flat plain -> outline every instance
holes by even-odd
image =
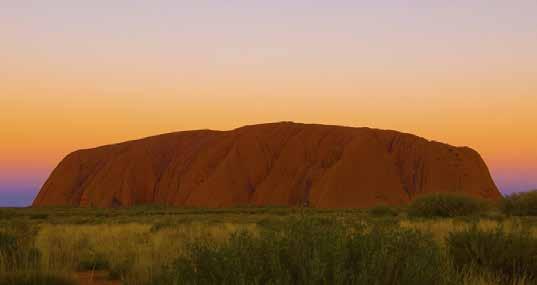
[[[0,208],[0,284],[434,284],[511,284],[536,284],[537,218],[507,216],[495,208],[470,215],[451,217],[416,217],[406,208],[380,207],[367,210],[325,210],[305,208],[269,207],[265,208],[193,209],[146,206],[124,209],[66,208]]]

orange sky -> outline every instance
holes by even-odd
[[[237,0],[228,5],[193,2],[170,3],[165,1],[133,2],[78,4],[63,0],[55,7],[29,1],[13,1],[0,10],[2,42],[0,54],[0,191],[9,191],[4,185],[43,180],[62,157],[71,151],[166,132],[201,128],[230,129],[247,124],[280,121],[292,121],[394,129],[457,145],[468,145],[478,150],[488,163],[497,182],[506,193],[537,186],[537,21],[534,14],[537,4],[533,1],[521,1],[515,6],[499,1],[425,5],[417,0],[404,4],[384,1],[355,3],[337,0],[332,3],[298,1],[292,4],[282,1],[262,4]]]

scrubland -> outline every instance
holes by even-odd
[[[531,215],[534,205],[525,198],[509,197],[499,205],[492,205],[460,197],[445,195],[426,197],[407,207],[399,208],[384,206],[359,210],[326,210],[302,208],[286,208],[182,209],[154,206],[149,206],[126,209],[93,209],[53,208],[31,209],[0,209],[0,284],[77,284],[81,273],[92,276],[93,272],[103,273],[112,284],[521,284],[537,284],[537,218]],[[526,212],[522,207],[530,207]]]

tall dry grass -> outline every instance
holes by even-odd
[[[503,216],[497,219],[481,219],[477,216],[468,217],[427,219],[405,218],[404,212],[399,211],[396,215],[374,215],[370,213],[354,211],[340,211],[326,212],[310,210],[305,211],[247,209],[236,212],[232,211],[221,213],[190,211],[183,210],[169,213],[162,210],[143,211],[121,210],[125,212],[81,212],[74,216],[68,210],[32,213],[25,216],[15,215],[7,216],[12,220],[25,226],[8,232],[17,237],[17,252],[28,257],[14,265],[12,261],[8,261],[0,247],[0,284],[2,284],[2,274],[14,280],[31,280],[27,284],[54,284],[60,281],[41,282],[34,278],[58,278],[70,283],[74,272],[80,271],[103,270],[110,273],[111,278],[121,280],[126,284],[147,284],[152,282],[180,258],[191,254],[191,245],[197,241],[210,241],[216,244],[225,244],[233,233],[240,231],[246,231],[254,237],[260,237],[268,232],[277,232],[288,225],[290,220],[297,218],[323,217],[328,224],[342,222],[346,230],[352,234],[355,228],[365,227],[365,233],[379,227],[400,227],[429,235],[442,249],[446,247],[446,238],[450,233],[464,231],[475,225],[480,229],[490,231],[500,227],[507,232],[513,232],[524,226],[531,232],[532,236],[537,237],[537,223],[528,218],[508,217]],[[503,278],[497,273],[484,271],[477,268],[468,268],[458,278],[459,284],[477,284],[508,285]],[[532,282],[524,276],[509,281],[509,285],[526,285]],[[323,235],[331,228],[319,223],[320,228],[315,228],[314,235]],[[0,232],[8,231],[0,217]],[[271,255],[270,246],[264,252],[260,246],[260,253]],[[323,239],[328,249],[332,245],[330,239]],[[311,242],[311,250],[316,250],[315,242]],[[243,258],[250,258],[247,253]]]
[[[46,270],[108,270],[111,274],[111,278],[123,280],[127,284],[146,284],[166,265],[183,254],[186,243],[202,238],[217,241],[225,241],[231,234],[240,230],[256,233],[256,224],[209,224],[195,223],[159,226],[130,223],[132,224],[98,225],[43,225],[36,238],[36,247],[41,251],[41,269]]]
[[[427,219],[421,220],[403,219],[399,221],[399,225],[404,228],[415,229],[424,232],[430,233],[436,241],[443,243],[450,232],[458,232],[466,230],[475,225],[480,229],[490,231],[494,230],[500,227],[507,232],[512,232],[520,229],[523,227],[527,228],[534,237],[537,237],[537,227],[527,227],[520,219],[512,218],[500,221],[495,220],[481,219],[474,221],[469,221],[450,218],[445,219]]]

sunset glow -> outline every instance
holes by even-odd
[[[5,1],[0,6],[2,44],[0,52],[0,206],[27,205],[51,171],[64,156],[72,151],[168,132],[205,128],[223,130],[264,122],[287,121],[392,129],[459,146],[469,146],[479,151],[487,163],[500,190],[505,193],[537,188],[537,9],[537,1],[456,1],[450,4],[445,1],[236,1],[225,4],[214,1],[91,1],[54,1]]]

